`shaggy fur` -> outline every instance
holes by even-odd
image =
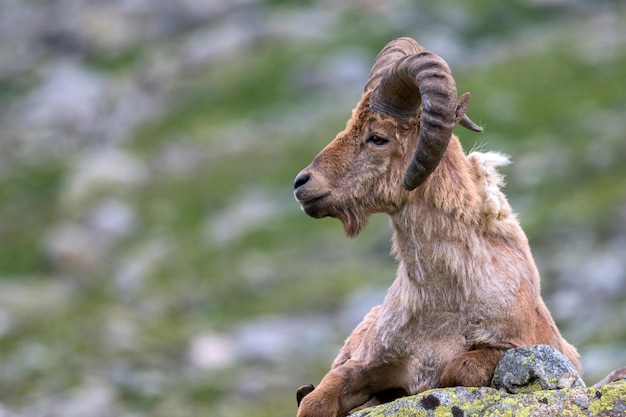
[[[413,191],[406,191],[401,184],[404,172],[416,146],[420,115],[403,122],[369,109],[369,91],[363,97],[345,128],[297,177],[295,195],[306,213],[316,218],[330,216],[341,220],[348,236],[355,237],[366,226],[368,215],[378,212],[388,213],[394,230],[393,251],[399,262],[397,276],[381,305],[374,307],[348,338],[328,373],[317,387],[301,399],[298,417],[338,417],[347,415],[353,409],[442,386],[488,386],[495,367],[504,351],[514,347],[535,344],[552,345],[563,353],[581,370],[576,350],[562,338],[540,296],[539,277],[525,236],[500,187],[504,183],[496,168],[509,162],[506,156],[496,153],[473,152],[466,157],[457,138],[453,136],[439,165],[423,184]]]

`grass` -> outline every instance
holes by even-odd
[[[12,175],[0,179],[0,236],[4,236],[0,241],[0,269],[6,277],[13,277],[29,275],[39,275],[45,267],[45,263],[38,250],[42,236],[47,226],[55,220],[57,214],[54,208],[63,172],[63,168],[58,164],[23,167]]]

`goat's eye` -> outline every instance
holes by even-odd
[[[372,135],[367,139],[367,143],[369,143],[378,146],[383,146],[385,145],[390,141],[378,135]]]

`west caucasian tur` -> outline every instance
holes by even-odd
[[[340,219],[348,237],[356,237],[366,224],[369,214],[380,212],[389,214],[394,231],[393,251],[399,263],[396,277],[381,305],[374,307],[348,338],[329,371],[316,388],[305,386],[298,390],[298,417],[341,417],[353,410],[436,387],[489,385],[496,364],[508,348],[536,344],[551,345],[563,353],[581,370],[577,350],[562,338],[540,295],[539,275],[530,251],[527,239],[500,188],[503,179],[495,168],[508,163],[507,157],[494,152],[465,154],[458,139],[451,131],[458,124],[472,131],[482,131],[466,115],[469,93],[458,96],[454,79],[446,62],[411,39],[399,38],[389,43],[376,58],[362,97],[346,126],[295,179],[294,193],[304,212],[315,218],[330,216]]]

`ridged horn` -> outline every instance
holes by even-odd
[[[422,111],[417,147],[405,173],[403,184],[404,188],[410,191],[422,184],[438,165],[445,152],[455,124],[459,124],[473,131],[483,131],[480,127],[471,121],[465,114],[470,96],[466,93],[457,98],[456,85],[446,62],[440,57],[426,50],[411,38],[399,38],[389,43],[381,52],[376,59],[366,86],[366,90],[373,90],[368,104],[374,112],[382,112],[397,118],[405,119],[416,116],[421,105]]]
[[[377,56],[371,69],[369,77],[364,90],[365,91],[371,90],[377,87],[383,74],[397,61],[404,56],[415,54],[426,50],[421,45],[411,38],[406,37],[402,37],[389,42],[381,51]]]

